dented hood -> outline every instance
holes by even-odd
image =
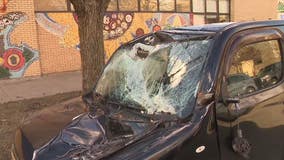
[[[59,134],[48,143],[34,152],[33,160],[51,160],[49,159],[58,160],[73,159],[81,155],[86,154],[91,154],[93,159],[99,159],[104,157],[128,145],[144,136],[151,131],[156,128],[156,124],[150,122],[150,119],[138,115],[134,113],[125,109],[119,111],[107,116],[103,114],[97,114],[95,115],[90,113],[81,115],[73,120],[70,124],[65,127]]]
[[[67,126],[54,138],[48,143],[34,152],[33,160],[44,160],[51,159],[55,160],[80,159],[88,154],[93,160],[103,158],[139,140],[143,140],[146,135],[152,134],[155,129],[164,121],[171,120],[172,116],[180,119],[184,119],[192,114],[194,110],[196,96],[198,91],[203,68],[212,39],[207,36],[175,35],[156,33],[141,38],[133,42],[125,45],[116,51],[106,67],[99,80],[94,91],[96,94],[94,100],[89,103],[94,110],[92,113],[85,114],[80,116],[74,120]],[[191,135],[187,133],[183,138]],[[154,118],[148,115],[155,115]],[[167,132],[160,132],[163,134]]]

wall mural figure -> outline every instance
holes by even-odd
[[[4,15],[0,15],[0,78],[16,78],[21,77],[23,76],[25,71],[34,61],[38,60],[39,55],[38,51],[34,50],[31,48],[26,44],[15,45],[10,43],[10,35],[16,26],[18,25],[27,19],[27,17],[25,13],[21,12],[11,12]]]
[[[105,41],[106,40],[113,39],[117,38],[121,36],[128,30],[131,25],[133,21],[134,15],[134,13],[130,12],[121,12],[117,13],[113,12],[111,13],[106,13],[104,16],[103,22],[104,28],[103,33]],[[76,14],[74,14],[74,19],[78,24],[78,19]]]
[[[114,39],[123,35],[128,29],[131,25],[133,20],[134,14],[135,13],[126,13],[120,12],[122,13],[106,13],[104,17],[103,24],[104,22],[104,32],[103,30],[104,35],[104,39],[106,40],[110,39]]]
[[[59,43],[64,47],[77,48],[79,51],[79,41],[78,30],[78,26],[76,22],[78,18],[71,13],[36,13],[36,18],[37,24],[41,27],[46,31],[60,38]]]
[[[104,17],[104,42],[105,46],[106,58],[108,59],[117,48],[122,44],[132,39],[143,35],[152,32],[158,31],[162,29],[169,29],[173,27],[183,26],[187,26],[191,25],[192,19],[189,13],[146,13],[124,12],[107,12]],[[71,47],[79,49],[80,48],[79,43],[78,31],[77,24],[78,20],[76,15],[72,13],[36,13],[36,19],[38,24],[48,32],[60,38],[60,43],[65,47]]]
[[[45,30],[49,31],[48,32],[60,37],[63,37],[67,29],[67,27],[56,22],[56,21],[49,17],[47,13],[37,13],[36,16],[37,23],[42,27],[46,29]]]

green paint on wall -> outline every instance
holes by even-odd
[[[10,74],[8,69],[1,67],[0,68],[0,79],[5,78],[9,78]]]

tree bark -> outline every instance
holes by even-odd
[[[105,64],[104,46],[103,31],[103,18],[108,5],[110,0],[70,0],[74,7],[76,13],[78,17],[78,26],[80,42],[81,63],[82,73],[82,87],[83,95],[88,93],[92,91],[96,83],[97,82]]]

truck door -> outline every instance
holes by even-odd
[[[222,159],[226,160],[239,159],[262,160],[284,160],[284,93],[283,70],[283,39],[281,31],[276,28],[263,28],[261,29],[248,30],[237,33],[228,43],[227,50],[225,54],[224,71],[222,72],[221,99],[216,105],[216,114],[219,133],[219,137]],[[232,81],[228,81],[231,76],[244,75],[248,78],[243,78],[236,82]],[[232,92],[231,87],[239,87],[238,92]]]

